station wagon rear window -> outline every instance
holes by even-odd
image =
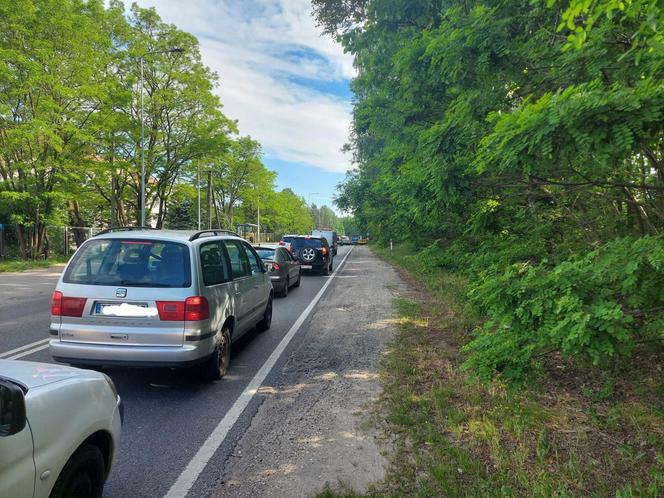
[[[255,249],[259,256],[263,259],[273,259],[275,256],[275,249],[265,248],[255,248]]]
[[[93,239],[84,245],[76,254],[66,269],[63,279],[65,283],[92,285],[139,287],[185,288],[191,286],[191,270],[188,246],[182,244],[164,241],[151,240]]]
[[[319,238],[295,238],[292,243],[292,248],[297,249],[304,247],[308,247],[319,248],[323,247],[323,241]]]

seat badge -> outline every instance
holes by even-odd
[[[120,288],[116,289],[116,297],[119,298],[125,298],[127,294],[127,289],[125,288]]]

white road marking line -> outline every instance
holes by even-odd
[[[4,358],[20,351],[27,349],[32,348],[38,345],[41,345],[48,342],[51,339],[47,338],[27,344],[5,352],[0,353],[0,358]]]
[[[18,359],[48,348],[49,344],[48,343],[37,347],[9,357],[3,359],[12,360]]]
[[[203,444],[166,494],[164,498],[182,498],[187,495],[211,458],[224,441],[227,435],[239,418],[292,339],[331,283],[352,251],[352,247],[337,267],[337,271],[326,282],[289,330],[279,344],[240,395],[226,414]]]

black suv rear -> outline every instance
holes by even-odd
[[[326,275],[333,271],[333,256],[327,241],[324,237],[304,236],[293,237],[290,250],[292,254],[300,261],[302,270],[314,270]]]

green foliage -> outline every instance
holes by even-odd
[[[537,265],[522,263],[512,265],[505,271],[485,274],[473,284],[468,296],[488,319],[465,349],[470,353],[466,366],[477,371],[487,380],[498,372],[511,381],[519,379],[525,371],[532,368],[539,356],[556,351],[568,355],[587,359],[595,365],[605,365],[614,357],[628,354],[639,340],[664,338],[664,296],[661,291],[664,286],[664,242],[661,238],[643,237],[636,239],[617,239],[581,257],[570,258],[552,267],[545,262]]]
[[[197,38],[162,20],[154,8],[142,8],[133,3],[128,12],[119,0],[20,0],[0,3],[0,193],[0,223],[9,224],[23,257],[37,258],[47,254],[49,225],[100,226],[134,225],[140,220],[141,164],[142,148],[144,153],[147,223],[159,228],[165,225],[192,227],[192,202],[182,205],[182,186],[194,184],[198,168],[214,172],[213,184],[217,195],[204,214],[223,211],[219,225],[233,225],[233,210],[246,203],[249,210],[257,207],[256,199],[274,197],[274,175],[261,164],[260,145],[249,137],[238,137],[235,123],[225,116],[215,90],[219,77],[203,64]],[[141,123],[146,137],[141,145]]]
[[[660,50],[662,1],[565,0],[544,2],[491,0],[481,3],[429,0],[370,0],[349,2],[314,0],[314,11],[326,32],[337,34],[347,50],[354,55],[358,73],[352,84],[355,100],[350,144],[357,166],[340,185],[336,203],[379,241],[408,241],[431,267],[457,272],[469,279],[473,306],[489,320],[466,350],[472,354],[466,365],[487,379],[498,372],[514,381],[536,364],[537,357],[553,350],[603,366],[612,358],[628,357],[635,341],[651,336],[660,324],[660,295],[651,288],[660,283],[659,246],[664,225],[664,51]]]

